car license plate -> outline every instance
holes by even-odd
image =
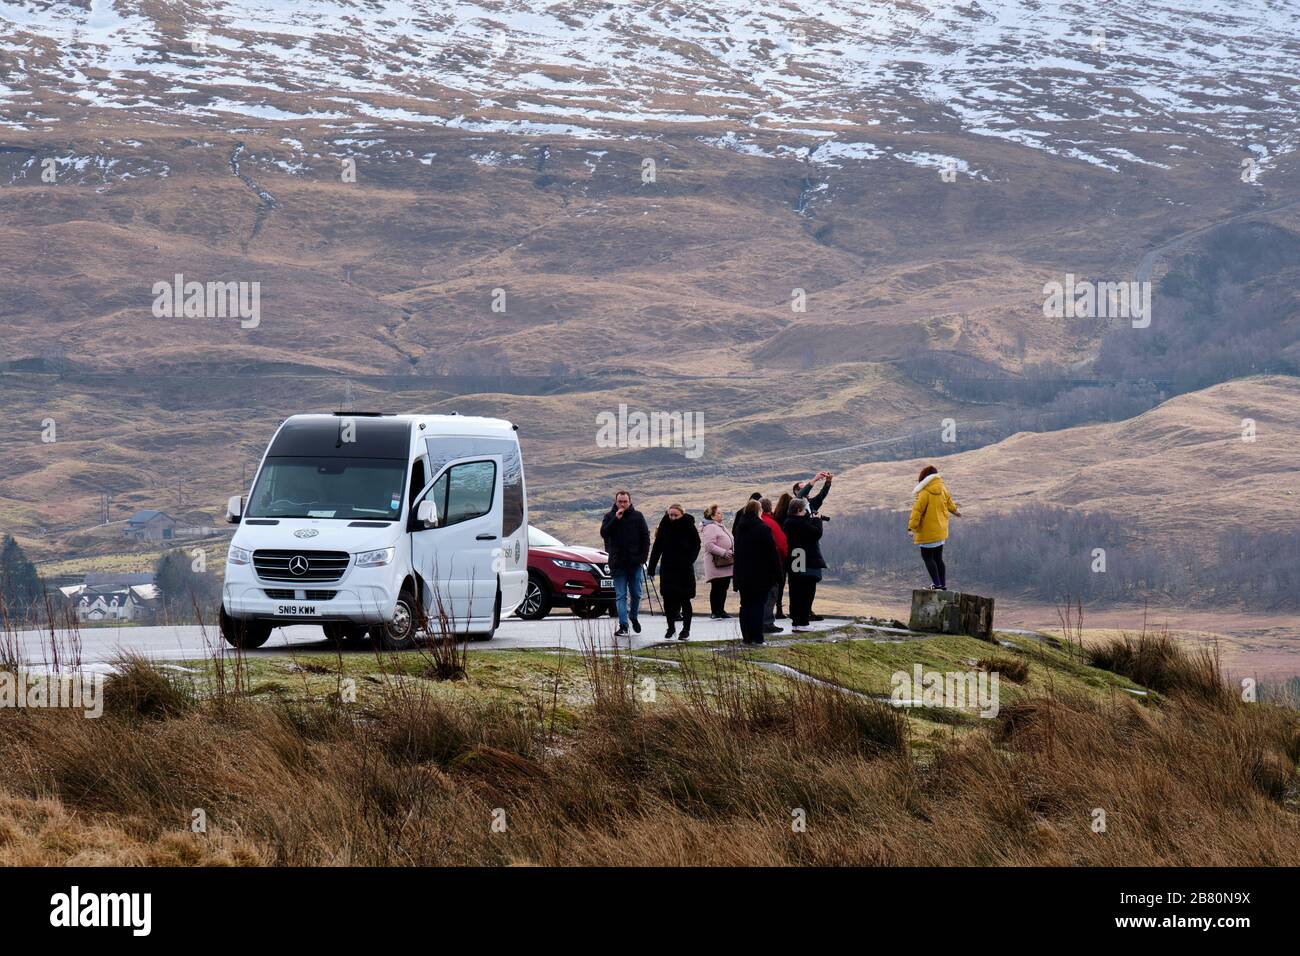
[[[277,613],[286,616],[318,616],[318,611],[317,606],[313,605],[283,604],[278,606]]]
[[[613,578],[600,578],[600,588],[613,588]]]

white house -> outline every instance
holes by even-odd
[[[158,590],[150,574],[122,575],[89,574],[82,584],[63,587],[59,589],[72,605],[78,620],[89,622],[106,621],[127,621],[147,619],[155,612]]]

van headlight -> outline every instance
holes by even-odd
[[[231,545],[228,552],[227,563],[234,565],[246,565],[250,563],[251,559],[250,551]]]
[[[387,565],[393,560],[395,549],[390,547],[383,549],[364,552],[357,555],[356,567],[379,567]]]

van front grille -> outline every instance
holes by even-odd
[[[261,549],[253,552],[253,564],[259,579],[270,581],[327,583],[339,580],[347,569],[350,559],[348,552],[324,551],[305,551]]]

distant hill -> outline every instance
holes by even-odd
[[[495,413],[519,422],[537,515],[562,526],[625,481],[652,497],[781,483],[817,469],[954,450],[937,439],[943,420],[957,420],[960,452],[1016,432],[1133,415],[1181,389],[1295,362],[1294,258],[1266,258],[1259,274],[1180,268],[1180,256],[1232,259],[1246,221],[1276,230],[1250,241],[1286,252],[1300,232],[1294,64],[1300,45],[1275,4],[1113,3],[1102,29],[1085,8],[1017,0],[996,4],[710,3],[600,6],[572,3],[365,4],[342,0],[265,5],[93,0],[89,5],[0,5],[0,250],[9,278],[0,307],[0,397],[14,425],[0,434],[0,520],[39,561],[111,553],[124,545],[100,511],[107,494],[110,522],[156,506],[195,526],[210,522],[250,473],[276,424],[291,413],[343,407]],[[1223,335],[1159,339],[1191,313],[1158,310],[1149,339],[1116,338],[1123,324],[1043,315],[1043,283],[1073,275],[1114,280],[1176,273],[1194,301],[1216,299],[1202,320]],[[619,407],[703,414],[704,455],[597,445],[596,415]],[[257,319],[157,315],[158,283],[256,283]],[[1252,331],[1243,353],[1224,346],[1239,323]],[[1153,362],[1165,342],[1195,362]],[[1212,36],[1216,62],[1200,56]]]
[[[944,458],[868,464],[850,469],[835,480],[834,494],[837,511],[857,506],[910,508],[912,487],[922,463],[936,463],[963,510],[973,515],[1002,512],[1030,502],[1106,512],[1149,537],[1193,541],[1232,527],[1248,531],[1300,530],[1300,378],[1264,377],[1234,381],[1175,398],[1129,421],[1073,428],[1055,432],[1018,434],[996,444]],[[1255,422],[1255,441],[1242,441],[1244,419]]]

